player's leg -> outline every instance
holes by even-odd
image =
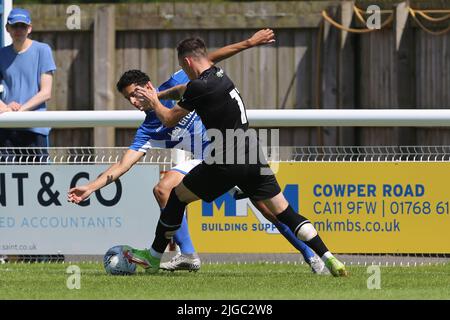
[[[188,173],[180,184],[175,188],[171,192],[165,208],[159,219],[153,243],[150,250],[138,250],[127,248],[124,251],[125,256],[131,261],[141,265],[149,272],[153,273],[158,271],[161,257],[171,238],[181,225],[184,211],[187,204],[200,198],[207,201],[211,201],[230,189],[235,183],[230,181],[226,171],[222,171],[212,166],[201,163]]]
[[[170,238],[181,225],[184,210],[188,203],[201,199],[211,201],[227,191],[234,185],[227,174],[226,167],[213,166],[202,163],[195,167],[184,177],[182,182],[177,187],[172,190],[166,206],[157,226],[155,239],[150,250],[151,256],[160,258],[166,247]]]
[[[277,219],[289,227],[296,237],[303,241],[321,257],[327,267],[334,276],[343,276],[347,275],[344,265],[333,256],[320,237],[311,222],[303,216],[295,212],[289,204],[282,193],[274,174],[267,174],[267,169],[263,175],[262,167],[257,165],[250,165],[247,173],[238,185],[244,193],[248,194],[251,199],[257,202],[262,202],[272,214],[276,215]]]
[[[137,264],[145,268],[147,273],[155,273],[159,270],[161,258],[167,246],[174,235],[181,226],[185,209],[187,204],[198,199],[196,195],[191,192],[181,182],[177,187],[173,188],[167,201],[166,207],[162,211],[156,228],[155,237],[151,247],[148,251],[147,249],[142,250],[129,247],[124,247],[124,255],[129,261]]]
[[[281,234],[302,254],[305,261],[310,266],[313,273],[322,274],[328,273],[322,260],[317,256],[314,253],[304,242],[297,238],[290,228],[286,225],[278,220],[274,214],[270,211],[262,201],[255,201],[251,200],[253,204],[263,215],[265,218],[275,225]]]
[[[201,266],[201,261],[193,245],[189,232],[187,221],[186,213],[184,213],[183,220],[180,228],[175,234],[173,238],[175,242],[180,248],[180,253],[176,254],[170,261],[161,264],[160,268],[165,270],[172,271],[179,270],[198,271]],[[192,160],[181,163],[164,174],[163,178],[160,181],[154,188],[153,192],[162,212],[167,203],[171,190],[178,185],[189,171],[201,162],[197,160]]]
[[[175,170],[171,170],[164,174],[164,176],[156,186],[154,187],[153,192],[156,199],[160,207],[162,213],[166,206],[168,199],[173,188],[177,186],[181,182],[185,175],[185,174]],[[174,237],[175,242],[179,245],[182,254],[191,254],[196,253],[192,243],[188,230],[187,223],[185,215],[184,215],[181,227],[175,234]]]
[[[286,224],[299,239],[303,241],[319,255],[327,267],[334,276],[346,276],[347,273],[343,264],[334,257],[320,237],[311,222],[303,216],[299,214],[297,214],[289,204],[281,192],[271,198],[263,200],[262,201],[272,213],[276,214],[278,220]]]

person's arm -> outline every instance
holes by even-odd
[[[7,105],[1,100],[2,94],[4,90],[4,89],[0,84],[0,113],[1,113],[5,112],[10,111]],[[1,83],[2,77],[1,72],[0,74],[0,81]]]
[[[165,90],[158,92],[158,98],[161,100],[180,100],[184,93],[186,89],[186,84],[181,84]]]
[[[35,109],[41,104],[46,101],[50,100],[51,96],[53,77],[53,73],[45,73],[41,75],[40,91],[29,100],[21,106],[19,110],[16,111],[31,111]]]
[[[140,108],[141,111],[154,110],[158,118],[164,126],[170,128],[175,126],[183,117],[187,115],[190,111],[183,108],[177,105],[170,109],[161,104],[158,98],[156,91],[153,86],[149,82],[149,88],[146,89],[141,87],[136,87],[136,93],[142,97],[144,101],[143,105]]]
[[[128,149],[120,161],[116,163],[111,166],[96,179],[93,181],[81,186],[75,187],[69,190],[67,200],[70,202],[77,203],[77,204],[83,201],[89,197],[92,193],[115,181],[130,169],[135,163],[139,161],[144,154],[143,152]]]
[[[262,29],[257,32],[251,37],[243,41],[226,46],[216,50],[208,54],[208,58],[214,63],[217,63],[234,55],[242,51],[259,45],[271,43],[275,42],[275,36],[273,30],[269,29]]]
[[[173,108],[169,109],[164,106],[158,101],[158,103],[154,106],[153,110],[154,110],[157,116],[163,124],[165,126],[169,128],[176,126],[182,118],[191,112],[181,107],[177,104]]]
[[[273,30],[269,29],[262,29],[257,32],[251,37],[241,42],[236,43],[223,47],[212,52],[208,54],[208,59],[212,61],[213,63],[217,63],[234,55],[242,51],[259,45],[271,43],[275,42],[275,38]],[[158,98],[162,100],[179,100],[183,95],[186,89],[186,85],[184,84],[182,85],[178,85],[158,93]]]
[[[9,109],[7,105],[0,99],[0,113],[6,112],[10,110]]]

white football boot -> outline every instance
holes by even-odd
[[[187,255],[179,253],[178,252],[170,261],[160,264],[160,269],[168,271],[186,270],[191,272],[192,271],[196,272],[200,269],[201,265],[201,261],[197,254]]]
[[[311,268],[312,272],[316,274],[323,275],[330,275],[330,271],[326,267],[324,262],[316,255],[313,256],[313,257],[308,260],[310,261],[306,261]]]

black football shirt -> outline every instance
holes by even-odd
[[[223,70],[216,66],[213,66],[206,70],[196,79],[189,82],[182,98],[178,103],[179,106],[190,111],[196,111],[203,123],[213,143],[217,141],[216,137],[211,135],[212,130],[219,131],[222,135],[224,161],[226,158],[227,151],[233,150],[234,155],[245,153],[246,154],[251,150],[257,153],[257,139],[253,140],[253,136],[248,137],[243,137],[239,135],[231,137],[231,132],[247,132],[249,125],[244,104],[238,90]],[[218,148],[215,152],[219,152]]]
[[[248,129],[248,123],[244,105],[241,96],[233,83],[221,68],[213,66],[201,74],[198,79],[193,80],[188,83],[186,90],[181,100],[178,104],[183,108],[191,111],[195,110],[200,117],[206,129],[218,129],[224,134],[227,129],[236,129],[240,128],[244,130]]]

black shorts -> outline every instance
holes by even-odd
[[[270,169],[267,165],[255,164],[207,164],[203,162],[191,170],[183,179],[183,183],[187,188],[201,199],[209,203],[235,186],[237,186],[253,200],[261,200],[270,199],[281,192],[279,185],[273,173],[267,174]],[[263,175],[261,169],[265,170]]]

